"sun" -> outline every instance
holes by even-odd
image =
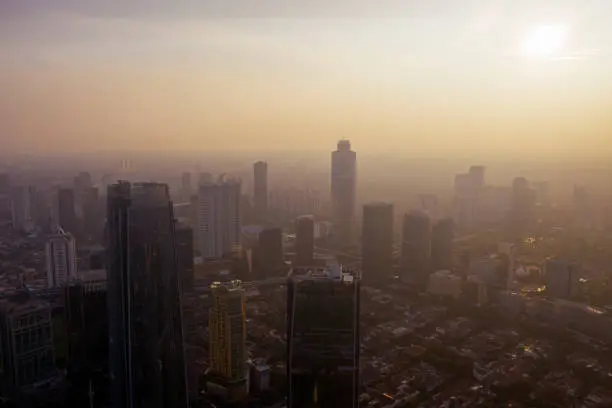
[[[532,32],[525,38],[522,44],[522,53],[528,56],[539,57],[547,57],[556,55],[564,48],[568,33],[567,27],[563,25],[543,25],[534,28]]]

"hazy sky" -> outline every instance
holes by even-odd
[[[332,148],[339,137],[351,138],[355,150],[382,150],[416,152],[515,152],[522,149],[550,154],[558,152],[612,153],[612,25],[612,1],[568,0],[309,0],[190,0],[0,0],[0,139],[3,152],[85,151],[99,149],[145,149],[162,150]],[[552,54],[528,55],[522,50],[540,26],[562,27],[566,35],[565,47]]]

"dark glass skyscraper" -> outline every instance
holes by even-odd
[[[424,212],[414,211],[404,216],[403,224],[401,254],[400,264],[403,281],[415,283],[422,285],[426,283],[430,266],[431,246],[431,231],[430,218]]]
[[[391,271],[392,267],[393,235],[393,205],[388,203],[370,203],[363,206],[362,258],[362,263],[363,279],[367,282],[371,282],[392,277]]]
[[[177,223],[175,228],[176,230],[176,241],[178,270],[178,275],[183,293],[187,293],[192,291],[194,286],[194,254],[193,231],[188,225]]]
[[[265,278],[278,275],[277,274],[282,267],[284,261],[283,248],[283,243],[282,230],[279,228],[269,228],[261,231],[258,237],[258,262],[257,266],[259,270],[259,276]]]
[[[358,407],[359,385],[359,312],[360,286],[359,279],[353,275],[343,273],[340,267],[336,266],[325,273],[291,277],[288,281],[287,316],[287,344],[288,408],[354,408]]]
[[[113,408],[174,408],[187,406],[187,394],[182,336],[176,241],[172,206],[167,185],[154,183],[131,184],[127,182],[121,182],[108,188],[107,244],[108,264],[109,351]]]
[[[254,198],[253,202],[256,215],[258,222],[264,223],[267,219],[268,199],[268,167],[267,162],[259,161],[253,164],[254,172]]]
[[[295,260],[295,264],[299,266],[305,266],[312,265],[314,256],[314,221],[312,216],[302,216],[297,218],[296,223]]]

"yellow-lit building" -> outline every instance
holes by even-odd
[[[210,310],[209,326],[210,330],[210,356],[211,372],[228,386],[246,382],[246,361],[247,357],[245,348],[246,334],[245,292],[240,280],[235,280],[228,282],[214,282],[211,286],[213,297],[213,304]]]

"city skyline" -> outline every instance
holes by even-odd
[[[264,2],[258,14],[234,2],[203,5],[190,1],[171,6],[135,2],[127,6],[120,2],[60,1],[45,5],[30,1],[4,3],[0,8],[4,74],[0,86],[7,98],[0,100],[1,131],[4,150],[15,153],[68,152],[142,148],[171,151],[247,149],[301,149],[324,146],[346,134],[362,151],[393,150],[397,152],[476,152],[508,155],[528,148],[540,154],[563,155],[578,148],[587,156],[611,151],[605,112],[611,101],[609,72],[612,36],[604,17],[612,7],[606,1],[580,1],[488,2],[469,1],[463,8],[444,0],[406,5],[393,1],[382,2],[375,10],[364,2],[341,2],[337,7],[284,5],[275,1]]]

